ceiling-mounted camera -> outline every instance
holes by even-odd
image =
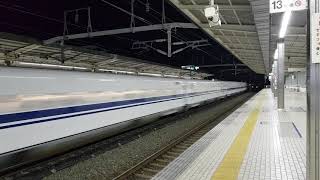
[[[204,13],[208,21],[210,27],[217,26],[221,26],[221,22],[219,13],[219,9],[218,5],[216,5],[214,4],[214,0],[210,0],[210,5],[208,7],[204,9]]]

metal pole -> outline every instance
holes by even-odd
[[[170,57],[172,56],[172,44],[171,39],[172,41],[171,37],[172,39],[171,34],[171,28],[169,28],[168,30],[167,28],[167,33],[168,39],[167,44],[168,42],[168,54],[167,52],[169,58]]]
[[[270,81],[272,93],[274,96],[274,69],[273,66],[271,72],[270,77]]]
[[[273,68],[273,75],[272,79],[273,79],[274,97],[277,97],[278,96],[277,85],[278,81],[277,83],[277,65],[278,67],[277,61],[274,61]]]
[[[274,96],[275,91],[275,87],[273,86],[275,86],[274,81],[274,75],[272,74],[270,81],[271,81],[271,89]],[[271,72],[273,73],[273,71]]]
[[[284,109],[284,73],[285,69],[284,65],[285,55],[285,49],[284,40],[282,39],[280,39],[277,44],[278,52],[278,64],[277,66],[278,70],[277,75],[278,79],[277,77],[278,101],[278,109]]]
[[[276,90],[275,92],[276,87],[275,80],[276,72],[275,71],[276,69],[275,64],[275,60],[273,64],[272,65],[271,78],[270,82],[271,80],[271,87],[274,98],[276,96],[275,94]]]
[[[270,76],[269,74],[270,85],[271,91],[273,95],[273,80],[271,79],[273,79],[271,74]],[[272,71],[271,72],[272,74]]]
[[[319,162],[320,164],[319,149],[320,144],[319,141],[319,134],[320,102],[320,66],[319,61],[320,59],[318,54],[314,52],[318,45],[316,44],[311,44],[315,41],[318,41],[320,28],[315,28],[319,25],[320,17],[318,17],[320,0],[309,0],[308,21],[307,44],[307,66],[307,128],[307,180],[320,180],[319,170],[320,172]]]

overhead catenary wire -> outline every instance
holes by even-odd
[[[209,56],[214,57],[214,59],[217,59],[217,57],[216,57],[213,55],[212,55],[204,50],[200,48],[195,48],[198,50],[204,52]],[[181,35],[177,34],[174,35],[176,36],[172,35],[173,36],[178,39],[184,41],[186,41],[184,37],[181,37]],[[151,10],[159,15],[161,15],[161,13],[156,10],[152,8],[149,9]],[[199,38],[204,38],[202,37],[196,33],[186,33],[189,34],[194,35],[198,37]],[[171,17],[167,17],[165,18],[172,22],[174,22],[173,19],[169,18]],[[141,0],[137,0],[137,2],[143,5],[145,5]],[[162,22],[160,21],[162,20],[158,19],[159,22]],[[179,36],[179,38],[175,37],[178,36]],[[151,15],[151,16],[155,17],[152,15]]]
[[[0,7],[3,8],[13,11],[14,11],[26,14],[37,17],[51,21],[56,23],[63,24],[65,23],[63,22],[65,21],[54,18],[46,16],[41,15],[36,13],[25,10],[20,9],[15,7],[9,6],[5,4],[1,4],[1,1],[0,3]],[[67,21],[67,25],[71,25],[75,27],[83,30],[87,30],[87,27],[72,23],[68,22]],[[117,35],[113,35],[115,38],[120,39],[124,39],[134,42],[132,41],[137,41],[129,38],[121,37]],[[50,33],[42,32],[48,35],[58,36],[60,34],[54,34]],[[76,40],[80,42],[86,42],[81,40],[80,40]],[[22,25],[21,27],[20,25],[19,29],[23,29]],[[92,29],[92,31],[96,30],[98,29]],[[11,24],[12,27],[15,25]],[[8,22],[7,24],[9,24]],[[100,46],[102,46],[101,44]]]
[[[1,8],[5,8],[11,11],[19,12],[25,14],[37,17],[53,22],[61,24],[64,24],[64,22],[65,21],[54,18],[46,16],[32,12],[29,11],[24,9],[20,9],[15,7],[11,7],[10,5],[3,4],[2,5],[0,1],[0,6]],[[39,32],[34,30],[30,28],[29,29],[24,26],[20,26],[12,24],[6,23],[6,25],[16,29],[27,30],[31,32],[36,32],[41,34],[45,34],[45,36],[58,36],[58,34],[45,32],[43,31]],[[71,25],[77,28],[79,28],[83,30],[87,30],[87,27],[82,26],[77,24],[72,24],[74,23],[67,22],[68,25]],[[125,39],[133,42],[137,40],[135,40],[128,38],[115,35],[112,36],[118,39]],[[104,45],[95,42],[92,44],[98,47],[103,47],[105,50]],[[76,40],[77,42],[85,44],[89,44],[88,43],[87,41],[80,40]],[[145,21],[147,24],[151,24],[151,22]],[[110,49],[106,51],[113,51]],[[138,19],[142,19],[140,18],[138,17]],[[3,24],[5,23],[0,23]]]
[[[213,55],[212,55],[204,50],[203,50],[199,48],[195,48],[204,52],[208,55],[215,58],[216,59],[218,58],[216,57]],[[198,37],[199,38],[204,38],[196,33],[186,33],[189,34],[194,35]],[[152,8],[150,8],[150,9],[159,15],[161,15],[161,13],[157,11]],[[169,21],[174,22],[170,17],[166,17],[166,19],[171,20]],[[139,3],[144,5],[144,4],[141,0],[137,0],[138,3],[139,1]]]
[[[100,0],[103,2],[123,12],[131,16],[132,14],[128,11],[112,3],[105,0]],[[134,16],[133,14],[134,17],[142,22],[143,22],[149,25],[152,25],[153,23],[135,14]],[[175,34],[176,35],[171,35],[175,38],[182,41],[186,41],[184,37],[181,37],[181,35]],[[150,11],[151,10],[155,12],[159,15],[161,15],[161,13],[157,11],[150,7]],[[162,18],[161,20],[157,18],[153,15],[151,14],[152,17],[157,19],[161,24],[162,22]],[[146,4],[142,2],[139,0],[136,1],[145,6]],[[173,22],[173,20],[167,17],[165,18],[168,19]],[[161,30],[162,32],[167,33],[165,30]]]
[[[103,2],[123,12],[138,19],[143,22],[148,24],[149,25],[153,24],[149,21],[148,21],[141,17],[136,15],[131,15],[133,14],[128,11],[109,2],[104,0],[100,0]],[[180,37],[175,36],[177,35],[171,35],[174,37],[179,40],[183,41],[187,41],[186,40]],[[167,33],[165,30],[161,30],[162,32]],[[199,48],[196,49],[203,51],[205,51]],[[210,56],[215,58],[216,60],[216,57],[212,55],[211,55]],[[206,54],[210,55],[209,54],[209,53],[206,52]]]
[[[63,21],[61,20],[39,14],[23,9],[17,8],[18,7],[13,7],[6,5],[0,3],[0,7],[8,9],[12,11],[16,11],[34,16],[42,18],[48,20],[52,22],[61,23],[63,23]],[[186,41],[184,36],[182,35],[173,33],[172,36],[177,39],[184,41]],[[76,24],[68,22],[68,25],[71,25],[77,28],[86,29],[86,27]],[[142,20],[141,21],[146,23],[147,24],[152,24],[151,22],[143,18],[135,16],[137,17],[134,17],[138,20]],[[131,41],[136,41],[136,40],[124,37],[114,35],[115,38],[121,39],[125,39]],[[210,56],[216,58],[213,54],[212,56],[211,53],[205,52]],[[161,14],[152,8],[149,9],[152,11]],[[166,17],[166,19],[171,21],[173,20],[168,17]],[[87,42],[79,40],[77,40],[77,41],[85,43],[87,43]],[[141,3],[141,1],[140,0],[136,0],[136,1]],[[101,0],[103,1],[109,3],[105,0]],[[150,16],[154,17],[156,16],[152,15]],[[104,46],[102,45],[98,45],[102,47]],[[165,33],[166,33],[166,31],[162,31]],[[24,27],[19,27],[22,28]],[[204,51],[206,50],[201,50]],[[110,4],[112,4],[111,2]],[[196,35],[198,35],[197,33]],[[97,44],[96,42],[95,44]]]
[[[103,2],[125,13],[126,13],[126,14],[131,16],[132,14],[128,11],[110,2],[104,0],[100,0]],[[152,25],[153,23],[137,15],[133,15],[134,17],[142,22],[146,23],[148,25]],[[172,36],[182,41],[186,41],[184,40],[183,39],[176,36]],[[164,30],[159,30],[165,33],[168,33]],[[150,9],[152,9],[151,7]]]
[[[143,18],[128,11],[112,3],[105,0],[100,0],[103,2],[123,12],[130,16],[135,18],[149,25],[153,25],[151,24],[153,23]],[[182,41],[184,41],[184,40],[176,36],[172,36]],[[168,33],[164,30],[159,30],[165,33]],[[132,5],[131,6],[132,8]]]
[[[158,15],[161,16],[161,13],[160,12],[156,10],[151,7],[150,6],[150,10],[154,12]],[[151,16],[157,20],[157,21],[161,23],[162,19],[158,18],[155,16],[151,14],[149,15]],[[175,22],[174,20],[167,16],[166,15],[166,20],[169,20],[171,22]],[[189,34],[195,35],[199,38],[203,38],[200,36],[196,33],[186,33]],[[147,5],[145,4],[140,0],[135,0],[142,5]],[[181,34],[180,37],[181,39]]]
[[[209,56],[214,57],[212,58],[216,59],[218,58],[214,56],[204,50],[200,48],[195,48],[198,50],[203,52]],[[177,34],[175,35],[180,37],[178,38],[176,38],[183,41],[187,41],[182,37],[181,37],[182,36]],[[157,11],[152,8],[149,9],[151,10],[158,14],[159,15],[161,15],[161,13]],[[143,5],[146,5],[140,0],[138,0],[136,1]],[[174,22],[171,18],[167,17],[166,18],[172,22]],[[202,38],[202,37],[197,34],[195,35],[199,37]],[[151,16],[155,17],[152,15],[151,15]],[[160,19],[157,20],[160,21]]]
[[[109,2],[105,0],[100,0],[103,2],[123,12],[131,16],[131,15],[135,18],[141,21],[142,22],[147,23],[145,24],[150,24],[152,23],[148,21],[141,17],[136,15],[132,15],[132,13],[118,6],[114,5],[114,4]]]
[[[46,16],[45,16],[35,13],[24,10],[14,7],[2,4],[1,3],[0,1],[0,7],[13,11],[16,11],[27,14],[38,17],[54,22],[59,23],[65,23],[63,22],[65,21],[61,20],[54,18]],[[70,23],[67,24],[80,28],[81,27],[83,26],[81,26],[76,24]]]

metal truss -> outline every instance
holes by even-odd
[[[205,46],[209,46],[208,40],[201,40],[191,41],[187,41],[173,42],[173,44],[169,38],[167,39],[160,39],[145,41],[137,41],[132,44],[132,48],[130,49],[151,49],[163,55],[170,57],[175,54],[179,53],[189,48],[195,49],[201,47]],[[168,42],[168,47],[167,52],[158,48],[157,47],[159,43],[163,43],[164,42]],[[179,48],[173,48],[176,50],[172,51],[172,47],[176,46]],[[178,47],[180,46],[185,46],[183,47]]]
[[[30,65],[38,67],[37,65],[47,65],[51,67],[77,67],[77,69],[92,71],[123,72],[138,74],[143,73],[155,74],[163,76],[174,77],[180,77],[188,75],[189,71],[177,68],[144,61],[139,59],[122,56],[114,54],[111,54],[101,50],[95,50],[83,49],[71,46],[65,46],[64,51],[64,60],[63,65],[61,59],[61,47],[53,45],[44,45],[40,42],[32,41],[33,42],[26,41],[11,34],[4,33],[0,35],[0,65],[14,66],[26,63]],[[204,73],[196,72],[192,77],[200,79],[211,75]]]

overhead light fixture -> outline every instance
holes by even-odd
[[[278,58],[278,49],[276,49],[274,55],[274,59],[277,60]]]
[[[286,34],[287,28],[289,24],[290,18],[292,13],[291,10],[287,10],[289,11],[285,11],[282,18],[281,28],[279,34],[279,38],[284,38]]]
[[[71,66],[65,65],[50,64],[42,63],[25,62],[14,62],[18,65],[25,66],[36,67],[53,68],[72,69],[70,70],[74,69],[79,70],[88,70],[88,68],[84,67]]]
[[[194,65],[188,65],[186,66],[181,66],[182,69],[191,70],[193,70],[194,71],[199,69],[199,67]]]

